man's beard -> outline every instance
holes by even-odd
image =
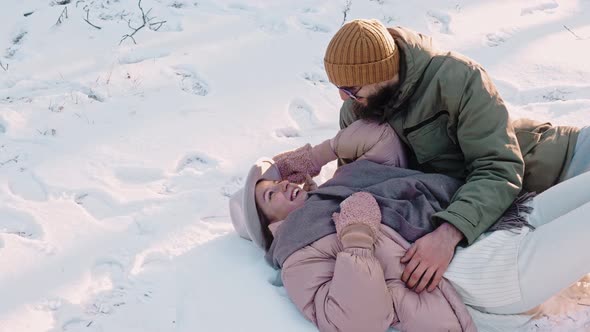
[[[366,106],[356,101],[353,101],[353,111],[359,118],[369,120],[380,122],[384,122],[385,120],[386,111],[395,100],[400,86],[400,81],[386,85],[374,94],[366,98],[367,105]]]

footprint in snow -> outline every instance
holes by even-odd
[[[227,5],[227,7],[230,11],[239,12],[251,12],[255,11],[256,8],[253,7],[243,3],[231,3]]]
[[[288,29],[286,24],[281,20],[277,18],[273,17],[265,17],[263,18],[257,18],[257,25],[260,30],[273,35],[285,33]]]
[[[310,7],[306,7],[302,9],[301,8],[301,12],[305,14],[313,14],[318,13],[318,9],[316,8]]]
[[[178,161],[176,168],[176,172],[179,173],[186,169],[192,169],[201,172],[214,168],[219,164],[216,160],[204,153],[198,152],[194,152],[187,154]]]
[[[520,90],[512,85],[504,83],[500,83],[499,86],[504,90],[510,92],[505,94],[508,101],[514,104],[525,105],[533,103],[542,103],[566,101],[584,100],[590,99],[590,86],[570,86],[566,85],[558,86],[549,86],[524,90]]]
[[[215,171],[219,164],[219,161],[203,152],[192,152],[185,155],[178,161],[174,170],[174,174],[165,180],[156,192],[161,195],[172,195],[177,193],[197,190],[204,186],[216,184],[216,173]],[[207,173],[209,176],[202,176]]]
[[[187,6],[187,4],[180,1],[172,1],[172,2],[167,5],[172,8],[181,9]],[[199,4],[195,2],[194,5],[195,6],[197,6]]]
[[[300,131],[298,129],[291,127],[282,127],[284,128],[279,128],[275,130],[275,135],[278,137],[292,138],[297,137],[301,137]]]
[[[109,289],[93,295],[93,297],[83,304],[84,313],[90,318],[79,319],[83,321],[95,321],[98,315],[108,315],[114,312],[116,308],[129,304],[128,295],[131,284],[128,278],[128,270],[127,265],[116,259],[112,258],[103,258],[95,261],[94,265],[91,269],[91,288],[105,288],[101,285],[107,283],[110,285]]]
[[[85,192],[77,194],[74,198],[75,203],[79,205],[83,208],[92,216],[97,219],[102,219],[123,214],[121,213],[117,213],[116,208],[118,204],[114,198],[107,194],[102,192],[98,192]]]
[[[563,101],[568,100],[568,96],[571,95],[572,92],[565,89],[559,88],[555,88],[541,93],[541,98],[545,101],[553,102],[554,101]]]
[[[177,66],[172,68],[174,73],[178,78],[181,90],[195,95],[201,96],[205,96],[209,94],[210,90],[208,83],[204,80],[193,70],[188,66],[182,65]]]
[[[35,217],[25,212],[7,208],[2,208],[0,211],[0,234],[4,234],[8,236],[16,236],[26,239],[41,240],[44,234],[42,227],[38,222]]]
[[[319,122],[312,107],[308,104],[302,99],[298,98],[292,100],[288,108],[288,113],[291,118],[297,125],[298,129],[303,130],[307,130],[316,127]]]
[[[54,298],[52,299],[45,299],[41,301],[34,307],[36,310],[48,312],[53,315],[54,322],[53,327],[47,332],[103,332],[105,331],[96,318],[88,315],[80,305],[76,303],[72,303],[67,300],[59,298]]]
[[[325,25],[316,23],[313,22],[305,19],[301,19],[303,20],[300,20],[300,24],[306,29],[315,32],[326,33],[330,33],[331,29]]]
[[[108,193],[98,190],[86,190],[75,195],[74,202],[79,205],[91,216],[98,220],[132,215],[142,210],[147,203],[154,203],[156,202],[141,201],[121,202]],[[116,219],[121,223],[121,217]]]
[[[25,37],[28,33],[27,31],[21,31],[16,34],[13,37],[11,41],[11,46],[6,49],[6,51],[5,58],[9,59],[13,58],[21,46]]]
[[[546,1],[539,4],[532,6],[523,8],[521,11],[521,16],[529,15],[537,13],[537,12],[554,13],[557,8],[559,7],[559,4],[555,1]]]
[[[400,21],[400,17],[396,16],[388,15],[384,15],[381,20],[386,26],[390,26],[396,24],[394,23]]]
[[[545,101],[555,101],[576,100],[581,99],[590,100],[590,86],[554,86],[552,87],[546,87],[538,90],[537,95],[541,95],[541,98]]]
[[[133,269],[134,274],[143,272],[150,268],[166,266],[171,261],[171,257],[168,253],[159,251],[154,251],[136,256],[136,264]]]
[[[431,31],[437,31],[444,34],[452,34],[452,29],[451,31],[450,24],[452,19],[451,16],[447,13],[440,11],[432,10],[427,11],[428,20],[428,24]]]
[[[45,298],[40,301],[34,307],[35,310],[44,311],[55,311],[59,310],[62,306],[62,299],[58,298]]]
[[[91,270],[92,275],[93,279],[100,279],[104,277],[110,278],[113,282],[113,284],[119,283],[125,280],[126,276],[127,270],[124,264],[118,260],[113,258],[103,258],[95,261],[94,265]]]
[[[503,44],[509,39],[512,37],[512,34],[508,32],[504,31],[500,31],[492,33],[486,34],[485,39],[484,41],[487,46],[491,47],[495,47],[499,46]]]
[[[98,288],[106,281],[113,286],[95,295],[84,304],[84,310],[87,315],[92,316],[101,316],[113,314],[119,308],[131,304],[143,303],[151,301],[155,293],[150,283],[135,277],[130,277],[131,270],[129,265],[123,263],[117,259],[107,258],[108,259],[97,260],[92,269],[92,279]]]
[[[326,75],[318,72],[306,72],[302,74],[302,78],[309,83],[315,86],[325,86],[329,85],[329,81]]]
[[[35,201],[46,201],[48,196],[48,191],[45,185],[33,174],[29,172],[25,171],[18,173],[14,176],[8,181],[8,187],[10,191],[13,195],[18,196],[26,200]]]
[[[258,29],[267,33],[275,35],[284,33],[288,30],[287,26],[284,21],[272,15],[268,15],[266,11],[263,10],[263,8],[251,6],[244,3],[231,3],[226,6],[226,10],[230,12],[241,16],[242,17],[247,16],[250,20],[254,21]]]

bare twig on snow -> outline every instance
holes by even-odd
[[[131,20],[128,20],[128,24],[129,28],[133,30],[133,32],[129,34],[125,34],[121,39],[120,44],[128,38],[130,38],[136,45],[137,43],[135,39],[134,35],[140,30],[147,26],[151,30],[158,31],[166,21],[151,22],[156,17],[148,17],[152,9],[149,9],[146,13],[141,5],[141,0],[138,1],[138,6],[141,12],[142,21],[142,25],[137,28],[131,27]]]
[[[166,21],[159,21],[157,22],[149,23],[149,28],[154,31],[158,31]],[[157,27],[154,26],[158,25],[157,26]]]
[[[0,69],[1,67],[4,71],[8,71],[8,64],[4,65],[0,60]]]
[[[350,11],[352,3],[352,0],[346,0],[345,5],[343,12],[343,20],[341,25],[344,25],[346,22],[347,16],[349,11]]]
[[[38,130],[37,130],[40,135],[46,136],[50,135],[52,136],[56,136],[57,133],[56,129],[48,129],[44,131]]]
[[[8,160],[1,162],[0,161],[0,166],[3,166],[11,162],[18,163],[18,161],[19,155],[16,155],[16,156]]]
[[[563,27],[575,36],[577,40],[582,40],[587,39],[589,38],[583,38],[578,35],[565,25],[563,25]]]
[[[90,9],[86,8],[86,14],[87,14],[85,19],[83,20],[85,21],[90,25],[95,28],[101,30],[99,29],[103,29],[101,27],[97,26],[89,21],[89,13]]]
[[[58,19],[56,23],[55,22],[55,26],[57,26],[61,25],[64,21],[64,20],[68,18],[68,15],[67,6],[65,6]]]

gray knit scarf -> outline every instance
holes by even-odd
[[[413,242],[428,233],[433,231],[435,227],[432,222],[432,215],[445,209],[450,203],[452,196],[464,182],[441,174],[428,174],[413,170],[388,166],[364,160],[359,160],[339,168],[331,179],[314,191],[309,192],[309,196],[304,205],[291,213],[277,230],[273,241],[265,257],[268,263],[275,268],[281,268],[285,260],[294,252],[326,236],[336,232],[332,219],[332,214],[339,210],[339,204],[353,193],[362,191],[371,193],[379,204],[382,215],[382,222],[396,231],[408,241]],[[516,200],[512,205],[490,230],[515,229],[524,226],[532,227],[527,223],[523,213],[530,212],[530,207],[523,205],[533,194],[527,194]]]

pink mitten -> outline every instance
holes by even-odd
[[[312,176],[317,176],[321,169],[321,165],[316,165],[313,160],[312,153],[312,149],[310,144],[306,144],[306,145],[295,150],[286,152],[276,155],[273,159],[277,166],[282,179],[286,179],[291,182],[298,183],[303,183],[305,180],[305,174],[308,174]]]
[[[344,248],[353,247],[371,248],[376,240],[381,222],[381,213],[377,202],[371,194],[366,192],[358,192],[345,199],[340,205],[340,213],[334,213],[333,218],[338,236],[343,244]]]

